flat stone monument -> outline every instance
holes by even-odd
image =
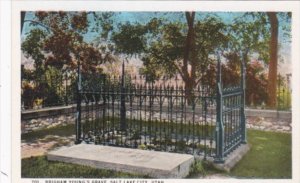
[[[68,147],[64,147],[60,149],[47,153],[48,160],[53,161],[57,161],[76,164],[85,165],[97,168],[104,169],[147,175],[154,178],[181,178],[185,177],[189,174],[190,166],[194,162],[194,158],[192,155],[173,153],[162,152],[145,150],[124,148],[108,146],[85,144],[81,144]]]

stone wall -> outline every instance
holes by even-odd
[[[22,111],[21,114],[21,130],[22,134],[26,133],[40,129],[49,128],[60,125],[65,125],[70,123],[74,123],[75,119],[75,107],[73,106],[67,106],[65,107],[57,107],[41,109],[34,110],[30,110]]]
[[[76,119],[76,105],[70,105],[72,106],[56,107],[33,110],[21,111],[21,130],[22,134],[41,129],[49,128],[60,125],[74,124]],[[259,129],[260,130],[268,130],[286,132],[290,132],[292,128],[291,122],[292,120],[291,116],[291,112],[287,111],[261,110],[253,109],[246,109],[245,113],[247,121],[247,128]],[[82,117],[84,121],[86,112],[84,112],[87,106],[82,106]],[[142,112],[143,116],[142,118],[148,118],[150,114],[146,112]],[[139,119],[138,114],[139,114],[138,110],[133,110],[133,114]],[[215,122],[215,117],[211,118],[208,116],[207,120],[210,122]],[[168,114],[165,112],[162,113],[163,118],[167,118]],[[196,120],[202,121],[202,117],[196,115]],[[154,118],[159,116],[158,112],[152,114]],[[130,111],[127,111],[127,116],[130,116]],[[187,119],[188,120],[192,118],[192,116],[188,116]],[[117,111],[114,115],[118,115]],[[210,112],[211,115],[215,112]],[[94,115],[93,113],[89,115]],[[99,107],[102,108],[102,106]]]
[[[61,125],[75,124],[76,116],[76,105],[69,105],[71,106],[55,107],[45,108],[41,109],[31,110],[22,111],[21,114],[21,134],[26,133],[40,129],[52,128],[53,127]],[[82,116],[84,116],[86,107],[82,105]]]
[[[289,111],[284,111],[266,110],[248,109],[244,112],[247,118],[247,125],[246,123],[247,128],[269,131],[290,132],[292,131],[292,113]]]

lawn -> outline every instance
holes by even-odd
[[[230,173],[222,173],[230,176],[240,178],[291,178],[292,167],[291,152],[291,134],[275,132],[269,132],[254,130],[248,130],[248,142],[251,146],[250,150],[238,164],[234,167]],[[26,159],[22,159],[22,177],[78,177],[91,178],[96,177],[100,178],[129,177],[144,177],[141,175],[135,175],[105,170],[101,170],[83,166],[54,162],[48,162],[45,156],[41,156]],[[73,128],[64,129],[67,127],[58,127],[55,129],[49,129],[37,132],[30,133],[21,137],[22,139],[31,140],[42,137],[50,133],[53,133],[57,135],[69,135],[73,133]],[[221,173],[218,171],[212,169],[209,165],[208,167],[204,166],[204,171],[201,167],[199,174],[204,174]],[[198,173],[196,171],[192,174]]]
[[[291,134],[285,133],[273,132],[269,132],[254,130],[248,130],[248,142],[251,146],[250,150],[238,164],[234,167],[229,175],[242,178],[291,178],[292,166],[292,156]]]
[[[34,157],[23,159],[22,160],[21,176],[24,178],[112,178],[110,177],[119,178],[147,178],[147,176],[118,172],[110,170],[106,170],[93,168],[86,166],[70,164],[69,163],[51,162],[47,161],[46,156],[37,156],[39,157]]]
[[[32,141],[36,141],[36,140],[45,138],[48,135],[54,135],[63,137],[67,137],[73,135],[75,135],[75,125],[73,124],[68,124],[70,125],[63,126],[59,126],[51,128],[38,130],[29,133],[23,134],[21,136],[21,140],[29,142]]]

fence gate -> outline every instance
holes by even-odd
[[[122,65],[122,73],[120,77],[112,77],[105,75],[95,75],[80,72],[80,66],[78,66],[77,114],[76,123],[76,144],[86,141],[86,143],[107,145],[161,151],[184,153],[188,153],[195,156],[214,157],[216,162],[223,162],[226,155],[243,142],[246,142],[245,133],[244,98],[245,84],[245,67],[243,62],[241,65],[241,78],[240,85],[236,87],[232,87],[222,88],[221,62],[218,58],[217,82],[217,86],[213,88],[199,84],[190,91],[186,91],[183,80],[176,78],[163,78],[154,82],[142,77],[133,77],[125,73],[125,64]]]
[[[244,113],[245,105],[245,66],[244,59],[242,59],[241,64],[241,74],[240,85],[233,87],[222,88],[222,81],[221,62],[219,57],[218,61],[217,82],[217,98],[216,96],[217,104],[217,115],[216,138],[216,150],[217,148],[215,159],[216,162],[224,162],[224,157],[242,143],[246,143],[246,132],[245,111]]]

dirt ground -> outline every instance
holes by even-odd
[[[28,141],[22,140],[21,145],[21,159],[26,158],[34,156],[38,156],[45,155],[48,151],[52,150],[61,146],[71,145],[74,143],[75,135],[74,135],[67,137],[63,137],[52,135],[48,135],[44,137],[45,138],[34,140],[36,141]]]

